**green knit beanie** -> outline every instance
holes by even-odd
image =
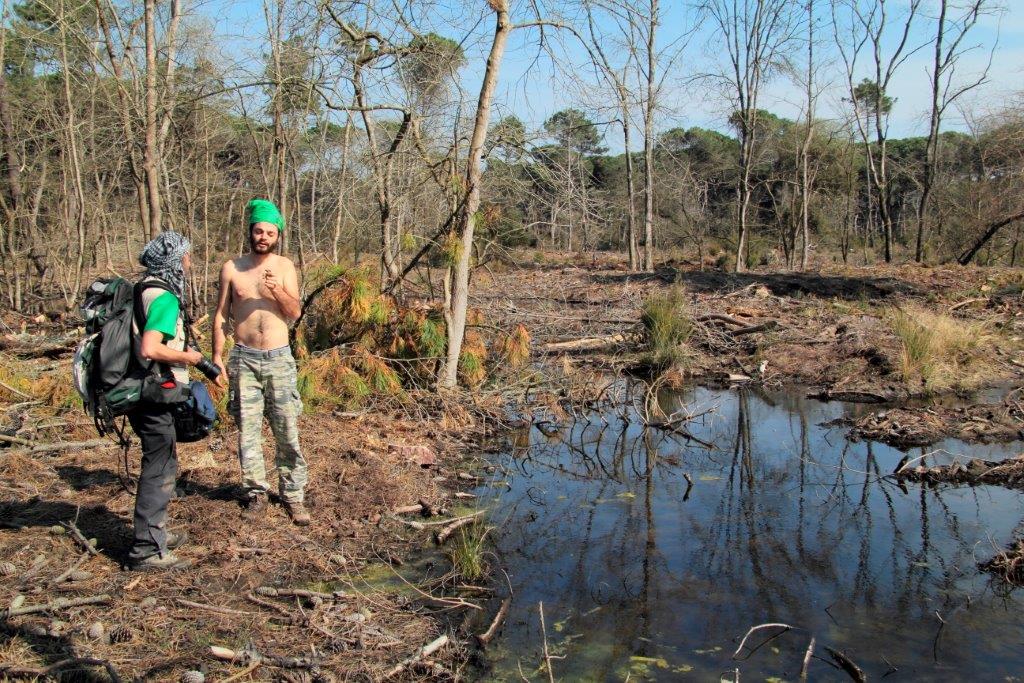
[[[285,222],[283,217],[275,204],[270,201],[263,199],[253,199],[248,203],[247,212],[249,217],[248,222],[249,227],[258,222],[265,222],[275,224],[278,228],[279,232],[283,232],[285,227]]]

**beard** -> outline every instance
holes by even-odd
[[[262,243],[258,242],[250,236],[250,248],[253,253],[262,254],[273,253],[276,249],[279,239],[275,239],[271,242],[265,241]]]

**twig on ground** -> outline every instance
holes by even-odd
[[[175,601],[180,605],[227,615],[233,615],[250,616],[254,613],[219,606],[196,602],[180,598]]]
[[[49,612],[67,609],[75,607],[107,603],[111,600],[110,594],[101,594],[101,595],[77,598],[58,598],[48,603],[33,605],[26,605],[15,608],[8,608],[0,611],[0,618],[5,619],[12,617],[43,612]]]
[[[30,677],[37,680],[45,680],[58,671],[75,666],[101,666],[105,668],[111,683],[121,683],[122,679],[113,665],[107,660],[89,657],[75,657],[59,661],[42,668],[19,668],[15,666],[0,665],[0,672],[6,676],[21,677]]]
[[[419,649],[415,654],[398,663],[384,675],[383,679],[388,679],[397,675],[412,664],[429,656],[446,645],[449,641],[449,635],[445,634]]]

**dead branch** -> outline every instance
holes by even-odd
[[[760,630],[768,628],[782,628],[783,630],[778,635],[794,628],[793,626],[783,623],[765,623],[750,628],[741,641],[739,646],[730,658],[735,659],[743,649],[749,637],[754,633]]]
[[[33,605],[27,605],[15,608],[6,608],[0,612],[0,618],[7,619],[11,617],[44,612],[50,612],[88,605],[103,604],[108,602],[112,599],[108,593],[95,596],[76,598],[58,598],[48,603]]]
[[[543,639],[543,648],[545,663],[548,675],[549,683],[554,683],[555,679],[553,674],[552,659],[549,649],[543,610],[543,602],[539,602],[538,606]]]
[[[384,675],[383,679],[388,679],[397,675],[412,664],[429,656],[446,645],[449,641],[449,637],[445,634],[419,649],[415,654],[398,663]]]
[[[258,663],[286,669],[306,669],[318,666],[316,661],[308,657],[291,657],[268,655],[263,655],[254,651],[239,651],[217,646],[210,646],[209,651],[214,658],[223,661],[250,664]]]
[[[73,667],[96,666],[104,666],[111,683],[121,683],[122,679],[113,665],[109,661],[97,658],[87,657],[75,657],[59,661],[42,668],[22,668],[10,665],[0,665],[0,671],[5,677],[25,677],[37,680],[44,680],[61,670]]]
[[[182,606],[194,608],[226,615],[251,616],[253,613],[219,606],[196,602],[180,598],[175,601]]]
[[[436,541],[438,545],[443,545],[454,531],[473,522],[475,519],[485,511],[481,511],[475,514],[457,520],[453,522],[439,531],[436,537]]]
[[[812,636],[811,638],[803,660],[800,676],[801,680],[806,680],[810,661],[813,655],[814,649],[816,642],[815,638]]]
[[[508,614],[511,603],[511,597],[508,597],[503,600],[499,609],[495,617],[488,628],[484,633],[477,636],[477,640],[481,647],[485,647],[493,638]]]
[[[91,555],[98,555],[99,553],[94,544],[87,539],[73,522],[62,522],[61,525],[68,531],[71,536],[85,552]]]
[[[826,646],[826,650],[837,664],[857,683],[866,683],[867,677],[863,670],[859,667],[847,656],[843,653],[830,647]]]

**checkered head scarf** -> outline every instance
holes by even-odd
[[[165,231],[147,243],[139,256],[139,263],[146,268],[147,275],[159,278],[168,284],[180,301],[184,301],[186,282],[182,261],[184,255],[190,251],[191,245],[189,240],[177,232],[171,231]]]

